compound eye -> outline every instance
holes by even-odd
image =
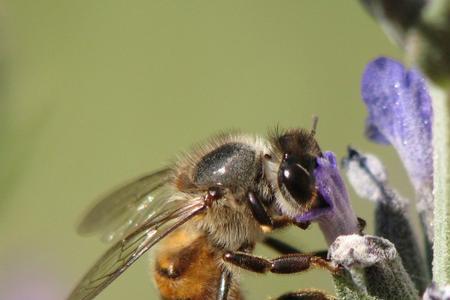
[[[284,186],[289,193],[293,199],[295,199],[298,203],[303,204],[307,203],[311,199],[315,186],[314,177],[311,173],[313,169],[312,166],[314,165],[313,161],[302,161],[294,156],[290,156],[286,155],[281,164],[279,169],[278,180],[280,186]]]

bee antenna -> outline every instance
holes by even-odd
[[[317,129],[318,121],[319,119],[317,115],[314,115],[313,118],[312,127],[310,133],[311,136],[315,136]]]

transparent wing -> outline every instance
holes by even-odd
[[[97,295],[108,285],[121,274],[143,254],[165,236],[205,209],[204,202],[201,198],[192,200],[182,199],[166,201],[164,206],[159,213],[125,238],[112,246],[96,263],[88,272],[70,295],[68,300],[88,300],[92,299]]]
[[[98,233],[101,235],[102,240],[107,242],[116,241],[124,237],[151,218],[162,207],[164,202],[172,192],[168,184],[170,173],[170,169],[163,169],[135,180],[121,187],[102,198],[89,210],[80,223],[76,231],[83,235]]]

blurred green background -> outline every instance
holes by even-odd
[[[66,294],[107,247],[95,238],[82,238],[75,233],[75,225],[84,211],[95,198],[124,181],[163,166],[180,151],[220,130],[237,128],[243,131],[263,134],[278,124],[282,127],[310,127],[312,114],[319,115],[318,139],[323,149],[332,150],[341,158],[348,144],[380,155],[388,167],[392,181],[406,196],[410,194],[405,174],[392,149],[371,144],[363,136],[365,110],[359,95],[360,76],[366,63],[381,54],[400,58],[400,53],[389,41],[356,1],[139,1],[37,1],[12,0],[1,3],[1,21],[0,194],[0,267],[4,281],[12,291],[15,284],[25,290],[36,275],[50,288]],[[300,288],[315,287],[332,291],[330,276],[324,271],[319,270],[293,276],[244,274],[242,283],[249,299],[263,299]],[[143,258],[101,294],[97,299],[156,299],[147,258]],[[326,245],[316,226],[306,232],[291,230],[276,234],[307,251],[321,249]],[[351,193],[354,209],[369,222],[368,233],[372,230],[372,205]],[[272,257],[277,254],[260,245],[256,254]],[[28,275],[22,278],[22,268]]]

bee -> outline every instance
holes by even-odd
[[[322,267],[334,272],[337,268],[323,258],[301,253],[289,254],[270,260],[251,254],[256,243],[264,241],[265,232],[293,224],[305,228],[308,224],[296,223],[295,217],[311,209],[325,205],[317,191],[313,174],[317,159],[322,153],[314,137],[316,124],[312,130],[296,129],[271,134],[268,139],[244,134],[221,134],[198,146],[189,153],[182,155],[172,166],[140,178],[127,184],[103,198],[89,211],[80,224],[78,230],[81,234],[100,233],[108,240],[116,242],[91,268],[69,296],[69,300],[91,300],[97,295],[140,257],[158,242],[159,248],[155,255],[154,277],[162,299],[191,299],[237,300],[243,298],[238,283],[238,268],[260,273],[292,273],[304,271],[312,267]]]

